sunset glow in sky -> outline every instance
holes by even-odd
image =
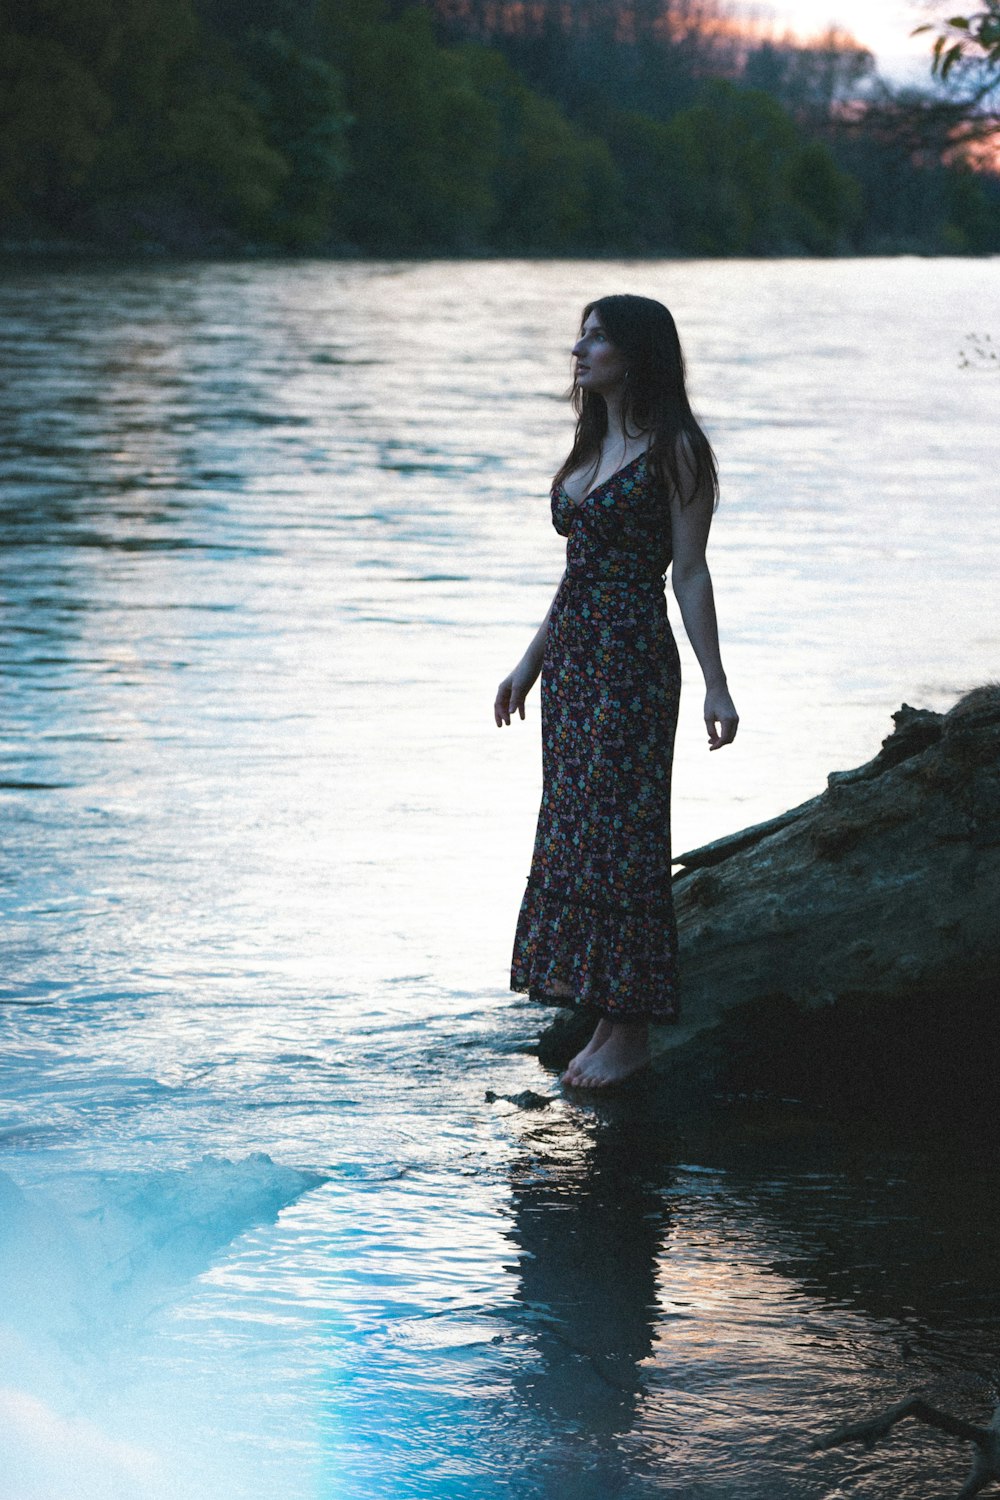
[[[881,71],[891,77],[912,79],[926,74],[931,41],[927,36],[911,37],[912,30],[927,18],[927,6],[920,0],[772,0],[758,9],[762,18],[772,19],[777,28],[788,27],[804,38],[815,35],[834,23],[851,32],[857,40],[875,53]]]

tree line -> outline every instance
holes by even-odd
[[[55,237],[111,246],[230,253],[261,247],[300,252],[371,254],[750,254],[1000,250],[1000,176],[969,165],[957,143],[955,110],[932,117],[930,96],[895,94],[877,79],[870,55],[837,31],[806,47],[733,26],[718,0],[300,0],[9,0],[0,14],[0,212],[5,240]]]

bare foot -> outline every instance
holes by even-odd
[[[619,1083],[645,1067],[650,1060],[647,1023],[607,1022],[609,1034],[604,1041],[576,1071],[570,1081],[575,1087],[601,1089]]]
[[[611,1023],[603,1017],[598,1023],[591,1038],[585,1047],[571,1059],[562,1076],[562,1082],[572,1085],[576,1085],[580,1074],[585,1066],[596,1052],[610,1036],[612,1029]]]

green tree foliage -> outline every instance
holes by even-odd
[[[862,212],[862,194],[860,186],[852,176],[839,168],[828,146],[823,141],[808,141],[800,145],[787,164],[785,178],[791,209],[790,229],[794,238],[815,254],[824,254],[847,246],[860,221]]]
[[[671,121],[669,127],[677,161],[670,186],[677,197],[686,248],[709,254],[745,253],[775,248],[767,242],[776,226],[776,211],[780,203],[783,172],[794,147],[796,134],[790,119],[772,98],[756,90],[741,90],[721,81],[711,84],[703,100]]]
[[[340,63],[348,85],[348,105],[352,118],[350,141],[352,170],[339,195],[337,212],[346,237],[364,247],[379,246],[391,251],[472,248],[478,244],[493,215],[491,183],[499,149],[498,123],[489,102],[478,91],[461,55],[436,44],[429,14],[415,7],[393,22],[364,16],[341,38]]]
[[[492,211],[486,230],[489,242],[501,251],[554,253],[578,248],[602,250],[621,241],[621,180],[607,142],[571,124],[554,103],[531,90],[497,52],[483,48],[466,48],[463,54],[478,91],[490,106],[496,125],[497,150],[491,177]]]
[[[352,170],[339,195],[336,214],[347,238],[363,248],[394,252],[491,249],[518,252],[549,252],[598,247],[615,242],[611,206],[618,190],[617,174],[607,144],[569,122],[554,103],[532,91],[498,52],[476,45],[445,47],[437,42],[429,12],[413,6],[389,21],[381,8],[354,1],[350,24],[334,30],[339,68],[347,80]]]
[[[667,190],[660,210],[662,230],[672,234],[680,248],[700,254],[754,254],[802,248],[825,254],[842,243],[857,218],[858,192],[847,174],[839,170],[824,144],[804,140],[792,119],[771,96],[757,90],[738,88],[723,80],[707,85],[696,105],[678,114],[654,135],[647,129],[643,132],[655,158],[641,164],[644,179],[652,167]]]
[[[216,57],[226,59],[228,76],[242,103],[251,111],[267,148],[280,163],[280,175],[273,187],[261,234],[291,248],[306,248],[326,242],[331,234],[337,187],[348,169],[347,131],[350,121],[342,78],[324,52],[314,7],[295,0],[194,0]]]
[[[980,173],[959,169],[947,173],[944,180],[945,203],[943,245],[955,253],[989,253],[1000,249],[1000,234],[998,224],[1000,204],[995,190],[991,196],[989,186]]]
[[[499,0],[54,0],[0,0],[0,210],[8,233],[54,233],[121,245],[154,241],[178,249],[236,251],[246,244],[378,254],[453,253],[819,254],[896,245],[981,252],[1000,248],[1000,181],[949,160],[947,131],[935,151],[906,140],[895,123],[907,109],[844,109],[870,75],[871,57],[837,32],[808,47],[745,46],[723,20],[722,0],[534,0],[531,8]],[[987,10],[949,25],[981,67],[991,67],[997,0],[986,0]]]
[[[987,160],[991,155],[995,163],[1000,135],[1000,0],[987,0],[983,8],[968,15],[954,15],[935,26],[929,24],[916,28],[915,34],[936,31],[931,60],[931,72],[938,80],[946,97],[925,111],[933,123],[940,119],[951,139],[966,143],[985,143]]]
[[[103,134],[115,110],[111,99],[92,74],[57,37],[26,35],[0,25],[0,208],[6,217],[22,215],[41,221],[56,214],[79,193],[96,158]]]
[[[312,67],[293,56],[280,38],[271,46],[279,55],[270,68],[271,94],[267,95],[266,37],[264,81],[255,80],[203,22],[191,0],[22,0],[6,7],[0,20],[0,82],[5,103],[0,164],[0,187],[7,216],[52,224],[64,231],[188,240],[198,244],[215,234],[280,236],[290,218],[295,239],[294,212],[309,214],[309,188],[330,192],[321,157],[331,134],[342,125],[333,73],[317,59]],[[321,200],[319,216],[304,228],[327,228]],[[297,119],[286,103],[291,86],[296,90]]]
[[[620,229],[625,248],[634,253],[653,254],[688,248],[685,241],[688,205],[677,190],[676,181],[682,175],[674,133],[668,124],[635,111],[618,111],[608,121],[607,138],[623,183]]]
[[[955,70],[983,65],[994,74],[1000,72],[1000,0],[986,0],[984,8],[969,15],[955,15],[936,27],[929,23],[916,28],[914,35],[934,30],[937,34],[933,47],[933,71],[946,79]]]

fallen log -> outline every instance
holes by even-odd
[[[910,993],[1000,980],[1000,684],[970,691],[944,715],[903,705],[893,716],[895,727],[874,759],[852,771],[831,774],[825,792],[778,818],[679,857],[674,892],[682,949],[683,1026],[661,1034],[667,1046],[720,1019],[727,1009],[778,994],[805,1005],[824,1005],[847,993],[898,998]]]

